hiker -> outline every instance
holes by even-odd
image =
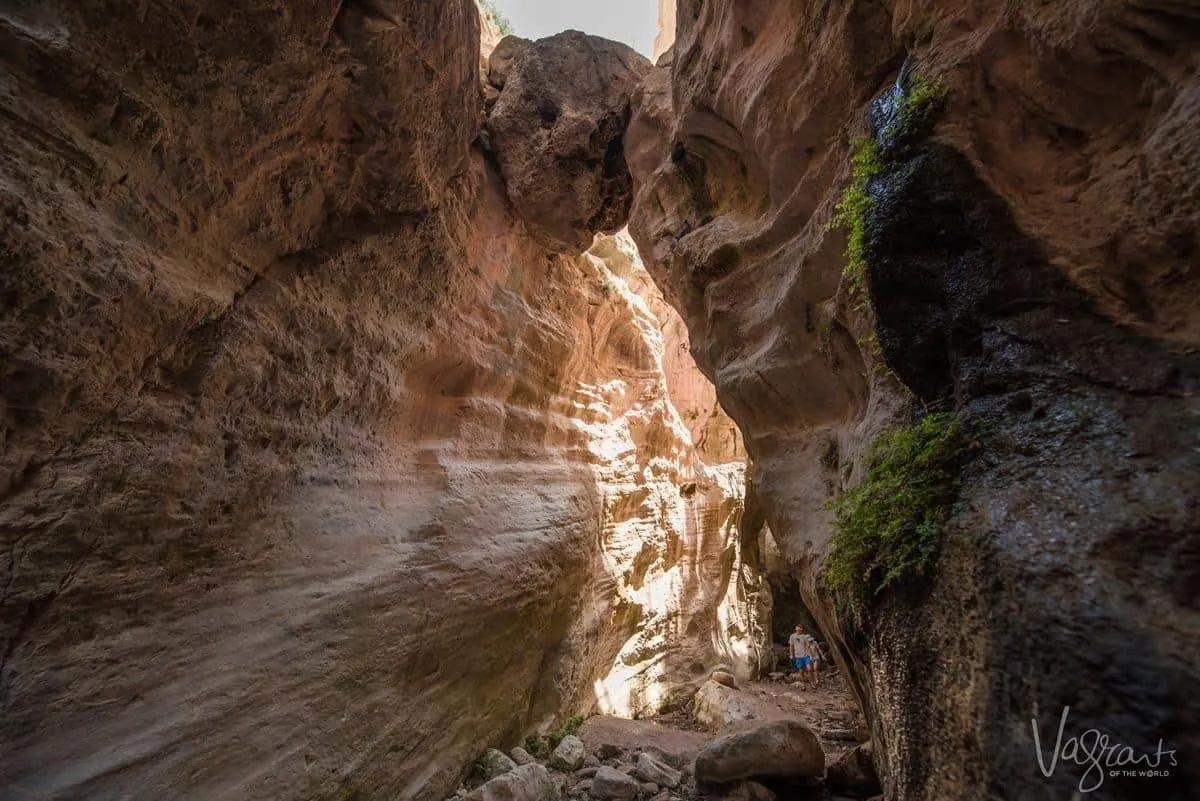
[[[820,654],[819,647],[815,639],[806,633],[801,625],[797,624],[793,633],[789,638],[789,651],[795,668],[804,674],[811,676],[811,683],[814,687],[819,686],[819,665],[818,661]]]

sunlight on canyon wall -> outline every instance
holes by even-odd
[[[746,463],[737,430],[720,409],[710,386],[694,365],[675,358],[669,376],[664,366],[667,354],[687,353],[687,343],[668,339],[683,332],[680,322],[647,277],[632,242],[624,232],[614,237],[600,237],[589,256],[601,276],[604,297],[630,317],[639,336],[628,339],[628,348],[643,348],[641,373],[618,369],[619,377],[598,386],[579,385],[581,411],[575,425],[588,432],[604,508],[602,555],[617,598],[617,613],[636,617],[637,629],[626,639],[610,672],[594,684],[599,711],[626,716],[644,715],[670,703],[698,681],[703,681],[714,662],[725,664],[746,677],[756,672],[762,659],[770,599],[756,565],[745,563],[739,532],[744,503]],[[709,395],[685,394],[682,400],[694,418],[723,420],[711,441],[726,441],[725,462],[706,461],[668,386],[708,387]]]

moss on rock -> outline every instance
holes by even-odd
[[[894,160],[896,149],[907,140],[925,131],[947,101],[949,90],[939,81],[917,74],[904,86],[897,84],[895,106],[889,122],[873,136],[856,139],[851,148],[851,181],[837,207],[830,226],[847,230],[846,263],[843,273],[852,292],[860,292],[866,289],[868,272],[867,242],[869,221],[876,204],[869,187],[871,180],[885,171]]]
[[[939,554],[944,526],[958,491],[960,470],[977,446],[960,416],[948,412],[927,415],[919,421],[886,432],[873,443],[866,479],[830,503],[836,517],[833,550],[825,560],[823,576],[827,586],[840,601],[846,601],[856,610],[887,587],[923,573]]]

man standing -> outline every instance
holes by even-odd
[[[793,633],[789,638],[789,651],[795,668],[805,674],[811,676],[811,683],[814,687],[819,686],[819,668],[818,664],[819,648],[815,639],[806,633],[801,625],[797,624]]]

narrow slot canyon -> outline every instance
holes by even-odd
[[[1017,2],[647,0],[653,53],[574,29],[535,39],[507,22],[504,4],[469,0],[0,0],[0,800],[673,801],[1189,799],[1200,797],[1200,291],[1200,8],[1192,0]]]

